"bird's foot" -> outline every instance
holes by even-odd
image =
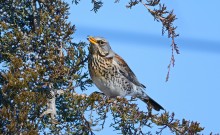
[[[105,94],[101,92],[96,91],[92,93],[91,92],[90,96],[97,95],[104,96]]]

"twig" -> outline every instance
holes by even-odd
[[[50,89],[53,87],[49,84],[50,92],[50,98],[47,99],[47,107],[46,111],[45,111],[39,116],[42,117],[45,115],[50,114],[52,121],[53,124],[58,124],[58,122],[55,117],[57,113],[56,110],[56,104],[55,100],[56,102],[56,97],[61,95],[65,93],[64,92],[63,90],[58,90],[54,91]]]
[[[164,14],[166,14],[169,12],[165,11],[166,7],[160,5],[161,10],[157,10],[155,11],[150,9],[148,5],[148,4],[145,3],[141,0],[140,2],[147,8],[150,13],[154,16],[156,20],[161,22],[163,26],[162,32],[162,36],[165,32],[166,31],[168,31],[168,38],[171,38],[172,40],[171,49],[172,47],[171,52],[172,50],[171,55],[170,62],[168,66],[168,71],[166,77],[166,81],[168,81],[171,68],[171,64],[174,68],[175,62],[174,50],[177,53],[175,54],[179,54],[179,52],[177,44],[175,42],[175,38],[180,35],[176,34],[175,35],[175,31],[176,27],[173,27],[173,22],[176,18],[175,19],[175,15],[173,15],[173,11],[172,11],[165,17],[161,16]],[[155,6],[155,4],[154,4],[150,6]],[[158,1],[156,4],[157,4],[160,2]],[[165,27],[165,31],[164,29]]]

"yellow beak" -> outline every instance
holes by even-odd
[[[89,43],[96,44],[97,44],[97,40],[91,36],[90,35],[87,39],[91,42]]]

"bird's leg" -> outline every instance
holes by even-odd
[[[137,97],[135,96],[131,96],[130,102],[131,101],[137,101]]]

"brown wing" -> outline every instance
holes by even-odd
[[[113,60],[120,66],[119,70],[122,75],[124,76],[130,81],[134,84],[138,86],[142,86],[140,87],[146,88],[145,86],[138,81],[135,75],[132,70],[131,70],[127,64],[120,56],[116,54]]]

